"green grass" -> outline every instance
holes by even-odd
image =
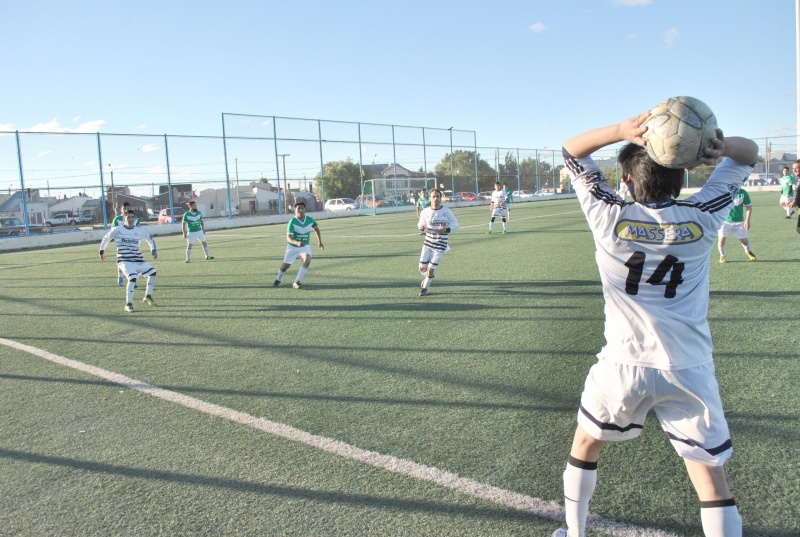
[[[485,236],[488,207],[456,210],[462,228],[454,235],[427,298],[417,297],[420,238],[411,213],[320,221],[326,250],[317,249],[302,291],[290,289],[297,262],[277,289],[271,288],[284,252],[284,225],[211,232],[207,235],[215,261],[205,262],[196,250],[191,265],[183,264],[184,241],[178,236],[160,237],[155,309],[142,304],[143,289],[137,290],[134,314],[124,314],[124,290],[116,286],[115,264],[97,260],[97,244],[0,255],[0,336],[207,401],[361,447],[435,467],[488,484],[547,500],[562,501],[561,480],[585,375],[603,343],[603,306],[591,235],[574,199],[515,205],[508,235]],[[82,534],[403,535],[548,535],[558,524],[333,455],[175,405],[5,347],[0,349],[0,483],[0,535]],[[800,458],[797,309],[800,239],[770,193],[755,193],[752,240],[759,262],[749,263],[734,237],[729,237],[727,265],[719,265],[712,253],[710,317],[718,376],[736,451],[726,467],[749,536],[786,537],[800,533]],[[701,536],[698,503],[681,463],[653,418],[639,440],[609,445],[603,453],[591,511],[606,518],[689,536]]]

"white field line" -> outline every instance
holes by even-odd
[[[195,410],[245,425],[270,434],[382,469],[439,485],[466,495],[499,504],[513,509],[556,521],[564,521],[564,512],[560,504],[488,485],[442,470],[395,457],[361,449],[337,440],[312,434],[284,424],[257,417],[152,385],[112,372],[11,340],[0,338],[0,344],[141,392]],[[603,519],[592,515],[589,520],[589,526],[596,531],[601,531],[616,537],[679,537],[673,534],[657,530],[640,528]]]

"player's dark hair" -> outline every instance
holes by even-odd
[[[306,204],[303,202],[296,202],[294,206],[295,208],[301,205],[304,207],[306,207]]]
[[[130,209],[128,210],[127,210],[125,214],[130,214],[135,216],[135,214],[134,210]]]
[[[684,176],[684,170],[668,168],[658,164],[650,158],[644,147],[629,142],[618,154],[618,160],[624,177],[631,175],[634,187],[633,196],[637,202],[648,203],[662,203],[678,197]]]
[[[122,206],[124,207],[122,208],[129,207],[130,207],[130,203],[126,201],[127,202],[123,202]]]

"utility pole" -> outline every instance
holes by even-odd
[[[112,211],[116,217],[117,210],[115,194],[114,177],[114,171],[112,165],[109,163],[108,165],[110,169],[111,191],[111,199]]]
[[[288,184],[287,180],[285,158],[291,154],[278,154],[277,156],[282,158],[283,162],[284,189],[284,198],[285,210],[288,214],[290,211],[290,203],[288,194],[289,194]]]

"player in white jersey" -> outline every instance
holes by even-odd
[[[124,225],[112,228],[102,239],[99,250],[99,255],[102,261],[105,261],[105,249],[112,240],[116,242],[117,252],[117,263],[118,267],[128,280],[126,291],[126,302],[125,311],[133,312],[133,299],[137,278],[141,276],[147,276],[146,295],[142,301],[153,307],[154,301],[152,296],[155,283],[156,269],[149,264],[145,262],[139,246],[141,239],[149,243],[154,260],[158,258],[155,242],[146,230],[135,225],[136,216],[131,209],[125,214]]]
[[[649,111],[634,118],[580,135],[564,143],[565,164],[594,238],[605,303],[605,344],[587,378],[578,415],[578,424],[563,479],[568,530],[557,530],[553,536],[584,537],[589,502],[595,488],[600,451],[607,441],[632,439],[640,435],[648,409],[653,409],[677,453],[682,457],[699,498],[702,523],[705,536],[741,536],[741,521],[722,465],[731,455],[732,447],[714,372],[711,338],[707,318],[710,252],[714,247],[717,231],[731,210],[733,199],[757,159],[758,145],[744,138],[724,138],[720,130],[701,160],[708,165],[723,157],[704,187],[695,195],[677,201],[685,171],[665,168],[652,161],[645,151],[642,137]],[[625,181],[635,201],[626,203],[613,191],[590,155],[596,150],[623,141],[631,142],[618,155]]]
[[[418,229],[426,234],[419,262],[419,271],[425,277],[420,285],[419,296],[428,296],[428,290],[442,257],[449,249],[449,234],[455,231],[460,225],[450,209],[441,204],[442,193],[437,189],[431,189],[430,194],[431,205],[421,211],[418,223]]]
[[[507,192],[503,190],[499,182],[495,182],[495,189],[491,195],[491,202],[490,207],[491,217],[487,234],[492,234],[494,221],[497,217],[501,217],[503,229],[502,234],[506,233],[507,209]]]

